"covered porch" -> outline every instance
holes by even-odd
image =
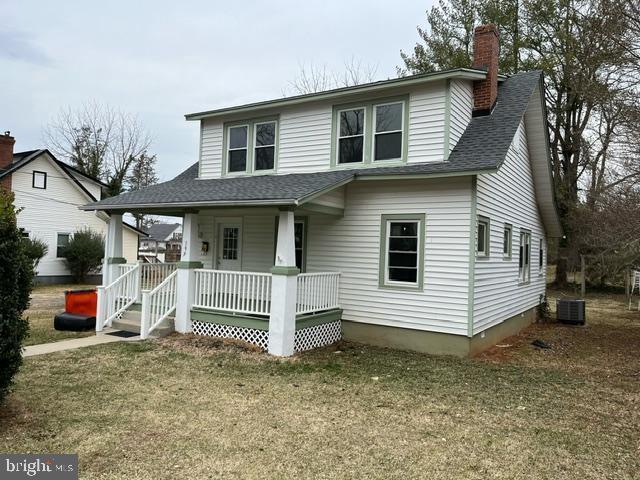
[[[319,209],[268,206],[260,208],[206,208],[183,212],[182,260],[172,264],[126,264],[122,258],[122,212],[112,212],[107,235],[103,285],[98,290],[98,309],[96,329],[100,331],[126,318],[139,319],[141,338],[146,338],[172,323],[175,331],[238,339],[255,344],[275,355],[282,356],[336,342],[341,336],[340,271],[307,271],[306,259],[308,215]],[[339,210],[323,209],[322,215],[341,215]],[[170,210],[162,213],[178,216],[180,212]]]

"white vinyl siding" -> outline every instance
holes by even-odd
[[[450,115],[449,138],[449,152],[451,152],[466,129],[472,117],[473,97],[472,82],[467,80],[452,80],[450,83]]]
[[[469,236],[470,227],[471,193],[469,177],[443,180],[401,181],[379,181],[373,189],[371,182],[357,182],[346,187],[346,207],[344,217],[334,217],[326,215],[310,215],[308,229],[307,272],[335,271],[342,272],[340,283],[340,301],[344,320],[465,335],[467,331],[468,313]],[[380,236],[382,214],[426,215],[423,289],[414,291],[386,289],[379,286]]]
[[[444,132],[446,87],[444,82],[439,82],[427,85],[416,90],[411,93],[409,103],[409,112],[408,163],[434,162],[443,160],[444,146]]]
[[[200,167],[199,176],[202,178],[221,178],[223,153],[223,136],[224,134],[222,122],[203,120],[201,123],[201,146]]]
[[[474,334],[510,318],[536,306],[539,302],[539,296],[545,292],[546,275],[530,275],[530,282],[522,284],[519,280],[519,245],[521,228],[531,232],[532,258],[535,268],[537,260],[537,246],[545,234],[537,206],[524,126],[521,122],[516,139],[498,173],[478,176],[477,185],[477,213],[491,218],[492,225],[502,225],[506,223],[512,225],[512,256],[506,259],[503,254],[504,234],[503,228],[493,228],[491,232],[491,258],[484,261],[477,261],[475,268],[474,317]]]
[[[57,233],[72,233],[81,228],[89,227],[105,236],[107,225],[95,212],[78,210],[79,206],[91,202],[88,198],[71,179],[44,154],[12,174],[12,189],[15,194],[15,204],[23,209],[18,216],[18,226],[28,232],[31,238],[37,238],[46,242],[48,249],[47,255],[40,261],[37,271],[39,276],[58,276],[69,275],[64,259],[57,258]],[[128,262],[134,263],[137,259],[137,236],[131,229],[123,228],[124,247],[123,252]],[[32,188],[32,170],[47,172],[47,190],[40,190]],[[87,187],[91,186],[92,182],[87,181]]]

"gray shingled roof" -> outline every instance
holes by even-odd
[[[172,224],[164,223],[159,223],[151,225],[146,232],[148,236],[151,240],[163,241],[173,233],[180,225],[179,223],[170,223]]]
[[[193,165],[172,180],[134,192],[129,192],[87,205],[85,209],[122,209],[127,206],[159,206],[192,204],[211,205],[228,203],[259,204],[267,202],[274,204],[291,204],[350,181],[358,177],[388,175],[403,175],[460,174],[495,171],[503,162],[532,94],[541,81],[541,72],[535,71],[512,76],[500,84],[496,106],[491,114],[473,118],[446,161],[414,164],[394,167],[380,167],[282,175],[270,175],[207,179],[198,179],[198,163]]]

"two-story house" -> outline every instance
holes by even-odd
[[[41,283],[70,283],[74,281],[62,253],[75,232],[82,229],[90,229],[105,235],[109,216],[103,212],[84,212],[77,209],[88,202],[97,201],[102,198],[102,192],[106,185],[94,178],[57,159],[47,148],[20,152],[14,152],[15,139],[7,131],[0,136],[0,186],[14,193],[14,204],[21,210],[16,220],[24,236],[43,241],[48,247],[47,253],[40,261],[37,267],[36,282]],[[122,234],[123,256],[129,262],[137,262],[138,236],[144,236],[144,233],[125,223]],[[88,281],[101,282],[100,274],[91,276]]]
[[[515,332],[532,321],[544,291],[547,239],[562,235],[554,199],[541,71],[507,76],[498,75],[498,32],[493,24],[476,28],[473,68],[450,70],[185,115],[200,125],[200,159],[172,181],[87,205],[84,209],[108,211],[114,219],[126,211],[183,216],[182,263],[148,295],[142,317],[142,337],[173,315],[177,331],[240,338],[260,345],[279,356],[344,339],[435,353],[472,354]],[[115,303],[105,290],[99,330],[130,306]],[[135,265],[119,279],[133,304],[136,300]],[[116,244],[112,256],[121,256]]]
[[[180,223],[154,223],[146,231],[148,237],[141,239],[138,254],[140,259],[149,263],[174,263],[180,260],[180,252],[182,237],[182,227]]]

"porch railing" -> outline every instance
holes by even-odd
[[[328,272],[326,273],[305,273],[298,275],[297,284],[297,291],[296,314],[305,314],[312,313],[324,310],[339,308],[339,285],[340,273],[336,272]]]
[[[271,274],[267,273],[225,271],[202,269],[196,269],[195,274],[195,298],[194,307],[244,314],[268,316],[270,312],[271,292]]]
[[[140,286],[140,280],[139,271],[140,265],[128,265],[124,273],[107,286],[99,286],[97,290],[98,294],[98,300],[96,320],[96,331],[100,331],[106,326],[111,326],[114,319],[126,311],[137,300]]]
[[[142,290],[142,307],[140,335],[141,339],[146,339],[150,333],[160,326],[165,319],[175,312],[177,301],[177,270],[174,270],[158,285],[150,291]]]

